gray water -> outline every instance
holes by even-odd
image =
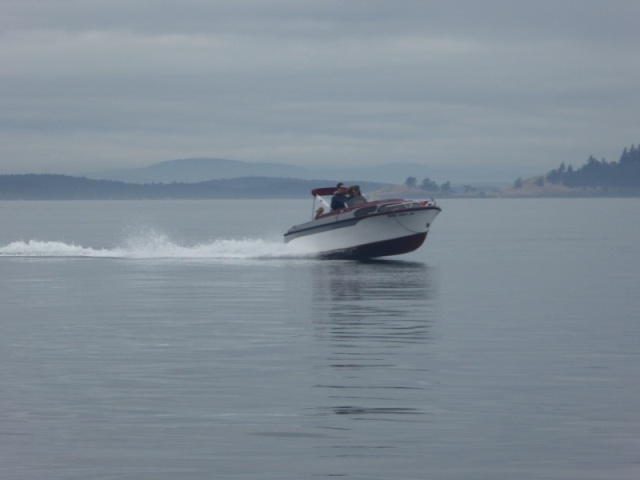
[[[0,202],[0,478],[5,479],[306,479],[330,477],[353,479],[519,479],[640,479],[640,212],[640,199],[530,200],[445,200],[425,245],[413,254],[372,262],[318,260],[282,245],[282,232],[311,215],[307,201]]]

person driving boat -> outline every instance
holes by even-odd
[[[332,197],[331,202],[331,210],[337,210],[342,209],[346,207],[346,203],[349,199],[349,196],[347,194],[347,189],[341,181],[336,186],[337,190]]]

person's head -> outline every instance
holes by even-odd
[[[341,182],[339,182],[336,186],[337,189],[340,190],[344,189],[345,188],[343,183]]]
[[[359,185],[353,185],[350,189],[353,195],[360,195],[361,193]]]

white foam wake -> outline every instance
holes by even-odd
[[[259,238],[255,239],[215,239],[211,241],[193,245],[182,245],[171,240],[166,235],[153,233],[127,239],[120,245],[109,248],[97,248],[58,241],[22,240],[12,242],[4,246],[0,246],[0,257],[86,257],[109,258],[154,259],[177,258],[190,259],[229,259],[290,258],[309,256],[309,252],[302,251],[282,242],[264,240]]]

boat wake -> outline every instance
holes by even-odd
[[[271,241],[258,238],[252,239],[215,239],[210,241],[192,245],[186,245],[173,241],[165,235],[152,232],[126,239],[121,244],[110,247],[94,247],[58,241],[24,240],[15,241],[0,247],[0,257],[81,257],[127,259],[248,259],[287,258],[308,258],[312,255],[308,251],[304,251],[275,240]]]

